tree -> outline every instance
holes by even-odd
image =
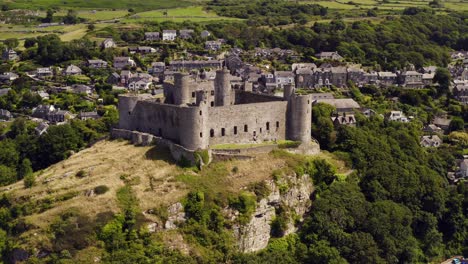
[[[66,24],[75,24],[79,22],[78,14],[77,11],[70,9],[69,11],[68,9],[67,15],[63,18],[63,22]]]
[[[8,48],[12,49],[16,48],[19,44],[19,42],[17,38],[10,38],[5,40],[4,39],[4,43]]]
[[[44,23],[49,23],[53,22],[53,16],[55,12],[54,10],[50,9],[48,9],[46,13],[46,17],[43,20]]]
[[[453,117],[450,123],[449,129],[451,130],[449,131],[463,131],[464,129],[464,120],[462,118],[458,117]]]
[[[10,184],[16,181],[16,172],[14,168],[9,167],[2,165],[0,165],[0,185],[2,186]]]
[[[449,87],[451,82],[451,75],[447,68],[437,68],[433,81],[439,84],[439,88],[438,91],[439,95],[445,94],[449,91]]]
[[[94,23],[92,23],[87,26],[88,31],[92,31],[96,29],[94,28],[96,28]]]
[[[18,171],[18,180],[22,179],[33,174],[32,164],[30,160],[26,158],[25,157],[19,166]]]
[[[31,174],[27,176],[24,179],[24,187],[26,188],[30,188],[34,186],[35,184],[35,175],[33,174]]]

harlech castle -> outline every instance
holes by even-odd
[[[312,99],[310,95],[297,95],[292,85],[285,86],[283,97],[260,94],[252,92],[252,86],[246,83],[235,89],[231,84],[231,74],[225,69],[217,71],[214,81],[195,82],[187,73],[175,73],[174,78],[174,83],[164,83],[164,98],[145,97],[138,95],[122,95],[119,99],[119,112],[120,116],[119,129],[127,131],[136,131],[152,135],[158,138],[166,139],[188,150],[208,149],[214,145],[223,144],[236,144],[283,140],[290,140],[308,144],[311,140]]]

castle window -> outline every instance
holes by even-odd
[[[129,111],[128,114],[131,115],[131,111]]]
[[[267,131],[270,130],[270,123],[268,122],[266,122],[266,129]]]
[[[210,137],[214,137],[214,129],[210,129]]]
[[[199,114],[202,115],[202,111],[199,111]]]
[[[260,128],[259,131],[259,133],[262,133],[262,128]]]
[[[221,136],[225,136],[225,128],[221,128]]]
[[[237,126],[234,126],[234,135],[237,135]]]
[[[214,107],[214,101],[211,101],[211,107]]]
[[[203,136],[202,132],[200,132],[200,138],[204,137]]]
[[[211,95],[214,95],[214,90],[211,90]]]
[[[192,97],[195,97],[195,92],[192,92]]]
[[[276,121],[276,128],[279,128],[279,121]]]
[[[248,132],[248,125],[244,125],[244,132]]]

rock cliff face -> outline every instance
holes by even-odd
[[[310,196],[314,189],[310,177],[306,175],[299,176],[294,175],[285,177],[278,181],[271,180],[266,183],[271,191],[269,196],[259,201],[252,217],[248,224],[244,225],[234,225],[233,230],[238,243],[239,250],[242,252],[254,252],[265,248],[268,244],[271,234],[271,224],[276,216],[276,210],[281,204],[287,208],[291,214],[295,215],[297,220],[302,221],[302,217],[307,211],[311,204]],[[284,233],[286,235],[296,231],[293,218],[289,216],[289,222]]]

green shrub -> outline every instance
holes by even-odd
[[[100,186],[96,186],[94,189],[94,193],[97,195],[103,194],[107,192],[109,189],[110,188],[105,185],[98,185]]]
[[[27,175],[24,179],[24,187],[26,188],[30,188],[34,186],[35,184],[35,176],[34,174],[31,174]]]
[[[194,152],[196,159],[201,158],[201,159],[205,165],[209,163],[209,159],[210,159],[208,150],[204,149],[206,150],[198,150]],[[198,163],[199,163],[198,159],[197,162]]]
[[[79,170],[76,174],[75,176],[79,178],[83,178],[87,176],[87,173],[83,170]]]
[[[232,169],[232,173],[237,174],[239,170],[237,166],[234,166]]]
[[[278,148],[282,149],[293,148],[298,148],[301,144],[301,142],[299,141],[284,141],[286,142],[281,142],[278,144]]]
[[[240,212],[239,221],[242,224],[246,224],[250,219],[256,208],[256,197],[252,194],[248,192],[243,192],[238,195],[239,196],[229,198],[229,206],[232,208]]]
[[[257,198],[257,202],[264,198],[268,197],[271,191],[270,190],[264,180],[250,185],[249,190],[255,193],[255,194]]]

